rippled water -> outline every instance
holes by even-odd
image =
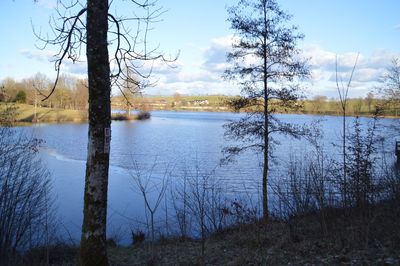
[[[168,169],[171,183],[176,179],[182,177],[184,173],[197,170],[201,173],[208,173],[215,169],[214,175],[226,188],[231,193],[246,192],[254,195],[258,193],[261,179],[260,157],[255,153],[247,153],[237,158],[237,163],[222,166],[218,166],[222,157],[221,149],[229,143],[224,138],[223,124],[230,120],[238,119],[242,114],[223,113],[153,112],[151,119],[146,121],[113,121],[110,166],[109,199],[108,221],[110,233],[125,232],[132,228],[138,228],[145,221],[143,200],[137,190],[131,176],[135,164],[143,174],[155,179],[162,178]],[[79,240],[82,217],[82,206],[87,140],[87,124],[43,124],[24,128],[45,141],[41,154],[53,175],[54,180],[53,184],[59,216],[62,220],[64,230],[69,232],[73,239]],[[330,144],[339,142],[341,135],[341,120],[337,117],[324,117],[304,115],[279,115],[283,121],[301,124],[320,119],[324,134],[325,147],[334,154],[340,152]],[[311,146],[305,141],[281,137],[277,137],[282,144],[275,149],[275,165],[272,169],[279,169],[279,174],[274,173],[276,178],[281,176],[290,157],[306,154]],[[380,122],[382,131],[389,139],[388,149],[394,149],[390,146],[395,135],[383,126],[395,123],[394,119],[385,119]],[[363,117],[362,122],[366,123],[371,120]],[[351,126],[353,118],[349,118],[347,123]]]

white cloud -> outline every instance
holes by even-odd
[[[355,76],[355,79],[353,80],[360,82],[377,82],[382,76],[384,72],[384,70],[383,69],[371,68],[363,68],[359,70],[358,70]]]
[[[86,61],[78,61],[72,62],[71,60],[67,60],[66,62],[65,60],[61,67],[61,71],[65,73],[73,74],[82,76],[87,74],[87,65]]]
[[[19,50],[19,53],[26,57],[30,59],[33,59],[44,62],[50,62],[55,60],[56,58],[55,56],[56,52],[48,50],[34,50],[23,49]]]
[[[153,88],[148,88],[145,93],[153,93],[172,94],[177,91],[183,94],[239,94],[239,89],[222,78],[223,73],[230,65],[226,60],[226,55],[230,50],[234,40],[232,36],[211,39],[207,48],[192,47],[187,53],[200,51],[200,57],[195,60],[185,58],[183,54],[177,61],[169,65],[159,60],[152,63],[148,62],[140,65],[144,75],[152,71],[152,80],[157,80],[158,84]],[[310,59],[309,63],[311,67],[311,82],[306,84],[312,94],[335,96],[336,88],[336,56],[338,59],[338,75],[346,84],[358,53],[353,51],[337,55],[332,51],[327,50],[316,44],[304,46],[302,56]],[[384,71],[390,66],[392,58],[400,55],[388,50],[376,50],[368,54],[360,54],[351,85],[351,97],[365,96],[368,91],[379,83]],[[41,61],[54,61],[54,51],[37,51],[21,50],[20,53],[29,58]],[[77,62],[73,65],[71,61],[66,61],[62,70],[71,74],[82,75],[87,73],[85,62]],[[250,64],[255,62],[254,58],[246,58],[245,63]]]
[[[224,36],[226,37],[216,38],[211,40],[208,47],[199,49],[199,47],[190,47],[194,50],[201,51],[201,58],[195,62],[188,62],[183,58],[179,60],[176,68],[166,68],[163,66],[156,65],[153,69],[154,76],[159,79],[159,82],[154,89],[147,89],[147,93],[160,93],[171,94],[175,92],[179,92],[183,94],[225,94],[229,93],[238,94],[237,90],[233,92],[229,89],[233,86],[223,81],[222,75],[229,65],[226,61],[226,54],[232,45],[232,36]]]
[[[44,62],[50,64],[48,65],[54,66],[55,61],[60,57],[56,56],[57,52],[48,50],[33,50],[23,49],[18,52],[29,59],[36,60],[40,62]],[[65,59],[61,66],[61,72],[74,75],[81,77],[87,74],[87,66],[86,59],[82,58],[82,60],[77,61],[73,62],[72,60]]]
[[[226,82],[208,82],[199,80],[199,81],[186,82],[166,83],[160,83],[157,87],[153,88],[146,89],[146,94],[172,94],[176,92],[183,94],[197,95],[201,94],[205,95],[206,94],[210,95],[214,94],[224,94],[235,95],[239,93],[239,89]]]
[[[333,52],[323,50],[319,45],[313,44],[314,45],[309,45],[304,48],[303,51],[303,56],[310,59],[309,63],[312,69],[334,69],[335,65],[336,54],[332,53]]]
[[[369,58],[368,57],[367,63],[368,65],[372,65],[376,68],[386,68],[390,65],[393,58],[399,56],[399,54],[397,54],[391,51],[387,50],[379,49],[381,50],[375,50]]]
[[[229,64],[226,62],[227,54],[231,49],[234,40],[233,36],[229,35],[224,37],[212,39],[209,47],[206,48],[203,52],[203,61],[201,64],[201,68],[208,71],[217,72],[221,74],[229,67]]]
[[[335,91],[336,85],[336,56],[338,61],[337,72],[339,83],[343,82],[346,85],[349,79],[357,57],[358,52],[349,52],[337,55],[334,52],[325,50],[321,46],[313,44],[315,45],[309,45],[304,48],[304,56],[310,58],[311,71],[312,75],[312,86],[311,91],[315,94],[331,94]],[[351,97],[356,97],[363,96],[370,90],[379,83],[388,66],[390,66],[392,58],[400,55],[388,50],[376,50],[369,54],[359,54],[358,60],[352,80],[351,87]]]
[[[337,54],[331,51],[327,51],[318,45],[315,44],[306,46],[303,50],[303,56],[310,59],[309,63],[312,69],[322,69],[328,71],[336,71],[336,59],[337,63],[338,72],[342,72],[347,71],[352,69],[358,54],[357,52],[350,52],[343,54]],[[363,56],[361,54],[358,60],[361,61]]]
[[[362,96],[378,83],[387,66],[390,65],[391,59],[396,55],[392,52],[387,50],[377,50],[368,55],[355,52],[349,52],[337,55],[332,51],[325,50],[319,45],[314,44],[304,47],[302,57],[310,58],[311,74],[311,83],[304,84],[308,87],[311,94],[319,94],[331,96],[335,96],[336,86],[336,57],[338,61],[338,76],[345,84],[348,80],[356,59],[359,55],[358,61],[352,81],[351,88],[351,97]],[[155,68],[154,73],[160,76],[159,83],[156,88],[163,93],[171,94],[178,91],[184,94],[215,94],[219,93],[230,94],[236,94],[240,92],[238,88],[232,88],[234,85],[223,80],[222,75],[224,71],[230,66],[226,59],[226,54],[231,48],[234,41],[231,35],[219,38],[212,39],[207,47],[202,49],[201,59],[197,62],[192,62],[189,64],[183,60],[178,67],[172,70],[167,68],[159,67]],[[248,64],[255,63],[254,58],[247,58],[243,61]]]
[[[311,72],[311,78],[312,82],[316,82],[321,81],[326,79],[326,72],[321,69],[312,69]]]

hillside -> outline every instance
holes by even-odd
[[[130,106],[124,97],[121,96],[112,98],[112,105],[113,109],[120,110],[136,109],[143,110],[163,110],[186,111],[228,112],[233,111],[228,102],[238,96],[214,95],[190,96],[185,95],[173,96],[149,96],[129,99]],[[287,109],[283,107],[277,102],[272,101],[274,107],[277,113],[317,114],[320,115],[341,115],[342,111],[338,100],[325,98],[325,97],[319,96],[312,99],[305,99],[298,102],[296,109]],[[396,105],[388,105],[382,99],[355,98],[353,99],[348,99],[346,114],[352,116],[373,116],[377,108],[382,110],[381,114],[385,116],[396,117],[400,114],[399,109]]]

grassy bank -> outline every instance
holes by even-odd
[[[35,108],[34,106],[25,104],[6,104],[1,103],[0,106],[0,113],[6,108],[10,108],[12,113],[13,121],[17,123],[51,123],[74,122],[86,122],[88,119],[87,114],[87,110],[75,110],[63,109],[40,107]],[[144,120],[150,118],[150,114],[147,112],[140,112],[137,114],[128,116],[124,114],[112,114],[112,120],[126,121],[127,120]]]
[[[87,110],[76,110],[52,108],[40,107],[35,108],[33,105],[23,104],[8,104],[0,103],[0,111],[7,107],[10,107],[14,108],[14,122],[23,123],[32,123],[36,122],[41,123],[51,123],[74,122],[83,122],[87,121]],[[172,106],[169,104],[157,105],[151,106],[150,110],[188,111],[197,112],[230,112],[231,110],[226,106],[218,106],[218,102],[217,99],[222,99],[214,97],[211,105],[184,105],[186,106],[178,105]],[[311,114],[309,115],[324,115],[341,116],[340,112],[334,108],[325,108],[317,111],[311,108],[309,104],[305,104],[305,108],[295,111],[283,111],[276,110],[280,113]],[[140,120],[149,118],[148,116],[136,115],[128,116],[124,114],[112,114],[112,120]],[[364,110],[361,112],[348,112],[349,116],[363,116],[367,117],[372,115],[370,112]],[[397,118],[398,116],[386,113],[382,116],[390,118]],[[121,106],[114,106],[112,107],[116,109],[121,109]]]
[[[164,240],[158,243],[155,248],[155,255],[152,256],[151,247],[147,245],[125,248],[110,248],[109,253],[110,260],[113,265],[400,265],[400,253],[399,208],[393,208],[393,203],[385,203],[375,207],[379,214],[368,219],[360,213],[352,210],[333,209],[326,213],[329,222],[322,227],[319,222],[320,212],[292,218],[288,221],[278,220],[272,220],[267,223],[256,223],[245,225],[240,225],[215,234],[206,239],[204,256],[201,255],[201,243],[197,241]]]
[[[238,225],[213,234],[206,239],[204,244],[204,255],[202,255],[202,244],[199,240],[172,238],[174,239],[162,239],[153,246],[146,242],[128,247],[122,247],[110,245],[108,251],[110,265],[126,266],[131,265],[400,265],[400,238],[399,221],[400,213],[399,202],[397,200],[377,204],[370,209],[375,215],[369,216],[356,209],[330,209],[323,213],[317,212],[294,217],[286,220],[272,218],[266,223],[257,222]],[[65,246],[58,246],[49,250],[50,256],[50,264],[55,265],[77,265],[78,257],[78,248],[72,248]],[[24,259],[32,262],[45,253],[44,249],[34,251]],[[322,214],[326,217],[326,223],[320,224]]]
[[[229,106],[228,102],[236,97],[232,96],[218,95],[188,96],[181,95],[177,96],[152,96],[132,98],[130,101],[135,108],[149,110],[193,111],[206,112],[229,112],[233,110]],[[341,106],[339,101],[334,99],[330,99],[320,96],[313,99],[302,100],[298,102],[298,109],[288,109],[272,99],[271,102],[277,113],[289,113],[304,114],[340,116],[342,112]],[[348,99],[347,104],[347,115],[352,116],[373,116],[376,109],[384,107],[381,114],[386,117],[399,117],[400,111],[396,105],[388,105],[383,99],[373,99],[371,100],[358,98],[356,99]],[[112,103],[113,109],[124,110],[128,108],[126,99],[121,96],[113,97]]]
[[[14,122],[25,122],[29,123],[34,122],[45,123],[68,122],[82,122],[87,120],[87,111],[81,110],[71,110],[51,108],[41,107],[36,108],[32,105],[22,104],[0,104],[0,111],[6,108],[12,108],[15,115],[14,118]]]

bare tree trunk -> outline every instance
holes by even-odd
[[[269,162],[268,153],[269,148],[268,145],[269,145],[268,140],[268,134],[266,131],[264,134],[264,161],[263,170],[262,187],[262,191],[263,211],[263,218],[266,222],[269,216],[268,201],[268,166]],[[265,116],[265,127],[269,126],[268,125],[268,116]],[[267,108],[267,106],[264,107]]]
[[[343,150],[343,194],[344,208],[348,207],[348,201],[347,184],[348,186],[347,179],[347,174],[346,151],[346,101],[345,104],[343,106]]]
[[[107,203],[108,174],[109,166],[109,154],[111,114],[110,99],[110,75],[109,60],[107,42],[108,20],[108,0],[87,0],[87,52],[89,87],[89,117],[88,150],[86,170],[84,202],[84,215],[80,251],[80,261],[81,265],[108,265],[106,246],[106,225]]]
[[[358,54],[355,61],[349,80],[346,87],[345,87],[342,82],[340,87],[339,85],[338,72],[338,64],[337,55],[336,58],[336,83],[337,89],[339,96],[341,105],[343,122],[343,178],[343,188],[342,186],[343,192],[342,190],[343,196],[343,203],[344,207],[349,207],[347,206],[348,202],[348,183],[347,178],[346,145],[346,116],[347,118],[346,110],[348,97],[348,93],[352,80],[354,73],[358,60],[359,54]]]
[[[269,215],[268,202],[268,172],[269,162],[268,158],[269,148],[269,141],[268,130],[269,126],[268,107],[268,96],[267,63],[267,36],[268,35],[264,34],[263,38],[264,46],[264,71],[263,76],[264,94],[264,133],[264,163],[263,167],[262,190],[263,212],[263,219],[266,221]],[[264,22],[265,28],[267,25],[267,12],[266,5],[264,5]]]

